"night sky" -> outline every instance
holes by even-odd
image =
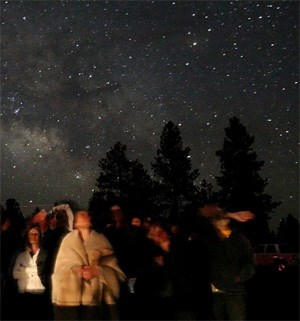
[[[223,147],[224,128],[229,126],[229,119],[234,116],[238,117],[249,133],[255,137],[253,148],[259,159],[266,161],[259,175],[270,180],[265,192],[273,196],[273,201],[282,201],[282,205],[276,209],[271,225],[277,227],[280,218],[290,213],[298,218],[299,206],[299,152],[298,148],[299,128],[299,32],[299,1],[32,1],[1,1],[1,205],[9,198],[17,199],[24,214],[30,214],[37,206],[49,210],[56,200],[71,199],[86,207],[100,172],[98,162],[117,141],[127,145],[128,159],[139,159],[148,170],[154,160],[164,125],[170,120],[180,127],[184,147],[191,147],[192,167],[200,170],[199,180],[205,179],[217,188],[215,177],[220,174],[220,160],[214,153]]]

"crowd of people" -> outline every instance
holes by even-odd
[[[120,203],[116,202],[109,206],[110,221],[101,231],[94,228],[91,214],[86,209],[74,210],[67,204],[56,205],[48,212],[43,209],[26,220],[16,219],[7,214],[5,208],[1,207],[1,319],[8,320],[247,320],[247,307],[245,283],[252,278],[255,272],[254,253],[251,243],[239,230],[231,226],[231,221],[247,222],[255,217],[251,212],[245,211],[231,213],[223,210],[215,203],[207,204],[199,209],[188,225],[180,221],[148,216],[128,215]]]

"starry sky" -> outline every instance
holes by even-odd
[[[298,148],[299,128],[299,1],[1,1],[1,205],[9,198],[17,199],[24,214],[30,214],[37,206],[49,210],[56,200],[71,199],[86,207],[100,173],[98,162],[117,141],[127,145],[128,159],[139,159],[148,170],[154,160],[164,125],[170,120],[180,127],[184,147],[190,147],[192,166],[200,170],[199,180],[205,179],[216,187],[215,177],[220,174],[220,162],[214,152],[222,148],[225,135],[224,128],[229,126],[229,119],[234,116],[238,117],[249,133],[255,137],[253,148],[259,159],[266,161],[259,175],[270,180],[265,192],[282,203],[271,219],[271,227],[276,227],[280,219],[290,213],[297,217],[299,212],[299,152]]]

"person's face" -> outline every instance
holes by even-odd
[[[76,222],[74,224],[75,228],[90,228],[91,226],[91,218],[88,212],[86,211],[80,211],[76,213],[74,221]]]
[[[168,233],[161,227],[157,225],[154,225],[150,227],[149,231],[147,236],[155,242],[153,243],[159,244],[169,239],[170,238]]]
[[[32,230],[29,230],[28,234],[28,238],[29,242],[31,245],[35,244],[39,245],[40,241],[40,233],[38,229],[34,228],[30,229]]]
[[[111,212],[111,217],[113,221],[119,221],[123,219],[123,213],[120,207],[121,206],[115,205],[110,208]]]

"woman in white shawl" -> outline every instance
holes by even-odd
[[[116,309],[120,291],[120,283],[126,280],[126,276],[120,268],[110,243],[104,235],[92,229],[91,218],[87,211],[80,210],[74,214],[74,230],[66,235],[63,239],[59,250],[57,256],[52,277],[52,301],[54,309],[55,320],[98,320],[103,318],[103,306],[110,307],[109,311],[114,312],[107,318],[114,319],[118,319],[117,310]]]

